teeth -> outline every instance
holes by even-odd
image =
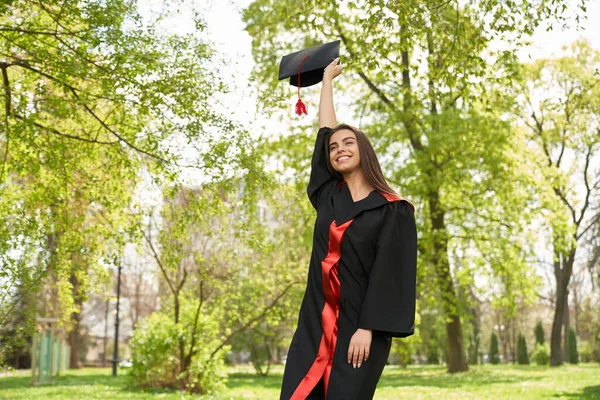
[[[341,161],[345,160],[349,158],[349,156],[341,156],[343,157],[339,157],[337,160],[338,162]]]

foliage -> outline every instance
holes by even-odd
[[[395,338],[392,340],[391,355],[396,355],[398,358],[398,364],[404,367],[414,363],[413,356],[422,344],[421,330],[419,327],[421,324],[421,317],[419,311],[421,305],[417,302],[417,311],[415,319],[415,331],[413,335],[406,338]]]
[[[543,345],[545,342],[545,335],[543,326],[541,321],[538,321],[535,327],[534,332],[536,341],[536,345],[539,344]]]
[[[531,356],[531,360],[538,365],[548,365],[550,361],[550,348],[548,343],[541,344],[537,343],[536,344],[535,348]]]
[[[263,362],[271,360],[270,354],[265,358],[257,344],[259,337],[270,337],[270,332],[282,322],[288,323],[298,301],[299,266],[305,267],[308,262],[308,253],[299,237],[304,231],[289,225],[289,220],[295,221],[298,208],[291,200],[277,191],[274,196],[250,191],[251,181],[232,180],[195,189],[176,186],[164,189],[166,202],[161,211],[161,219],[149,218],[150,226],[141,232],[158,266],[161,283],[165,288],[161,300],[162,313],[168,316],[174,326],[182,326],[170,343],[174,343],[175,362],[165,363],[170,370],[169,380],[160,382],[149,379],[159,385],[177,385],[183,389],[198,392],[209,391],[219,381],[218,369],[226,349],[233,344],[237,350],[247,348],[253,355],[255,366],[260,373],[269,373],[263,367]],[[195,377],[203,365],[215,369],[206,382]],[[209,323],[217,329],[210,331],[214,340],[208,342],[201,332]],[[265,217],[265,202],[276,203]],[[280,338],[274,336],[267,354],[277,345]],[[143,375],[136,379],[142,386],[147,384]]]
[[[600,209],[595,205],[600,203],[600,144],[598,112],[600,94],[598,70],[600,66],[600,51],[595,49],[586,40],[579,40],[563,48],[562,56],[552,59],[541,59],[520,68],[520,79],[515,88],[518,112],[521,117],[529,146],[532,150],[538,185],[537,201],[545,217],[542,223],[551,240],[555,281],[555,308],[551,334],[551,364],[555,366],[563,363],[564,354],[562,347],[565,317],[568,312],[568,291],[576,260],[578,248],[600,218]]]
[[[444,318],[437,309],[432,309],[431,304],[428,304],[426,298],[418,300],[419,310],[419,325],[415,325],[419,330],[421,345],[418,352],[423,357],[428,364],[437,365],[445,363],[448,355],[447,344],[447,336]]]
[[[203,38],[204,23],[195,9],[187,15],[196,29],[185,35],[168,34],[161,29],[161,21],[177,11],[178,0],[164,2],[164,10],[139,15],[136,0],[97,1],[93,0],[61,1],[13,0],[0,5],[0,71],[3,81],[0,115],[0,184],[2,188],[0,209],[0,327],[19,325],[15,316],[27,309],[41,316],[60,317],[63,325],[77,344],[81,306],[93,288],[101,293],[108,280],[106,268],[122,250],[125,242],[137,240],[140,215],[136,212],[138,200],[134,192],[145,176],[156,182],[170,182],[177,179],[183,167],[195,168],[208,180],[229,175],[235,170],[250,175],[254,172],[252,149],[248,134],[214,109],[208,99],[227,89],[213,67],[217,64],[211,44]],[[30,318],[22,334],[31,335],[33,328]],[[180,148],[187,143],[187,152]]]
[[[579,354],[576,334],[574,329],[570,327],[569,331],[568,344],[568,362],[571,364],[578,364],[579,362]]]
[[[468,364],[471,365],[475,365],[479,364],[480,356],[479,341],[479,337],[475,337],[474,335],[470,335],[469,340],[469,345],[467,350],[468,352]]]
[[[427,364],[436,365],[440,365],[439,349],[438,347],[432,346],[428,346],[427,349],[426,354],[426,358]]]
[[[163,314],[155,313],[145,320],[141,321],[135,332],[130,342],[130,347],[132,359],[132,367],[130,372],[134,379],[142,384],[161,386],[162,384],[171,385],[175,385],[175,381],[176,377],[173,373],[172,366],[175,361],[176,340],[178,335],[177,329],[173,321]]]
[[[580,359],[582,363],[586,363],[594,361],[593,356],[593,352],[592,347],[589,342],[581,341],[578,346],[579,354]]]
[[[211,350],[216,346],[214,342],[218,342],[219,327],[218,320],[215,315],[202,314],[196,339],[201,345],[189,369],[184,371],[172,366],[180,366],[183,361],[179,356],[179,341],[183,340],[186,345],[192,345],[190,328],[194,323],[194,302],[185,303],[182,315],[182,320],[178,323],[174,323],[173,319],[162,313],[155,313],[141,322],[130,342],[132,365],[130,373],[136,382],[143,387],[168,387],[198,393],[208,393],[222,388],[223,366],[222,357],[228,347],[222,347],[218,356],[211,356]]]
[[[232,351],[238,352],[243,351],[248,351],[250,355],[250,360],[258,376],[268,376],[278,346],[282,340],[282,335],[276,326],[272,326],[262,322],[254,327],[240,333],[232,340]]]
[[[499,348],[498,344],[498,340],[497,336],[495,332],[492,332],[490,343],[489,360],[491,364],[499,364],[500,362]]]
[[[515,304],[515,297],[533,300],[538,280],[526,259],[532,254],[529,237],[534,235],[527,222],[534,216],[529,205],[531,175],[520,165],[525,147],[521,134],[516,136],[501,112],[510,102],[502,92],[514,77],[516,52],[529,33],[546,18],[561,19],[564,1],[545,2],[527,11],[514,2],[479,1],[466,5],[438,0],[429,2],[349,1],[342,6],[335,0],[322,1],[317,4],[286,1],[255,0],[244,12],[246,27],[253,39],[253,53],[257,62],[254,74],[261,100],[267,110],[289,109],[283,85],[270,78],[276,75],[275,54],[283,54],[324,41],[341,38],[344,48],[343,62],[349,72],[342,77],[335,94],[345,105],[352,98],[351,109],[362,129],[369,133],[390,183],[417,204],[419,229],[419,294],[443,313],[448,329],[449,371],[466,371],[460,319],[469,307],[455,289],[472,285],[476,275],[485,276],[491,283],[485,294],[508,308]],[[291,135],[280,139],[275,158],[293,169],[297,176],[304,177],[308,160],[306,127],[296,127]],[[509,44],[496,52],[491,45],[495,37],[502,37]],[[349,116],[344,115],[339,119],[347,121]],[[303,165],[293,161],[305,159]]]
[[[520,332],[518,336],[517,354],[517,358],[518,364],[522,365],[526,365],[530,363],[529,358],[529,356],[527,348],[527,344],[524,336]]]

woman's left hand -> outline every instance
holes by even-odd
[[[358,329],[352,337],[350,341],[348,353],[348,363],[353,365],[354,368],[360,367],[363,361],[367,360],[369,356],[372,337],[372,330]]]

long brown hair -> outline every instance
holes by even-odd
[[[360,155],[360,165],[365,175],[367,180],[377,191],[397,196],[398,195],[389,185],[383,175],[381,167],[376,154],[372,145],[365,133],[358,129],[348,124],[340,124],[332,130],[326,138],[325,142],[326,162],[328,168],[333,175],[343,180],[342,174],[335,170],[331,164],[330,159],[329,141],[334,133],[341,130],[350,130],[355,134]]]

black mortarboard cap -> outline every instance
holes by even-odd
[[[340,40],[302,50],[285,56],[281,60],[279,71],[279,80],[290,77],[290,85],[304,87],[311,86],[322,81],[324,69],[335,59],[339,57]],[[298,84],[298,75],[300,69],[300,84]]]
[[[300,87],[306,87],[314,85],[322,81],[324,70],[333,60],[339,57],[340,40],[302,50],[285,56],[281,59],[279,70],[279,80],[290,77],[290,84],[298,87],[298,101],[296,105],[296,113],[299,115],[306,114],[306,107],[302,102],[300,95]]]

